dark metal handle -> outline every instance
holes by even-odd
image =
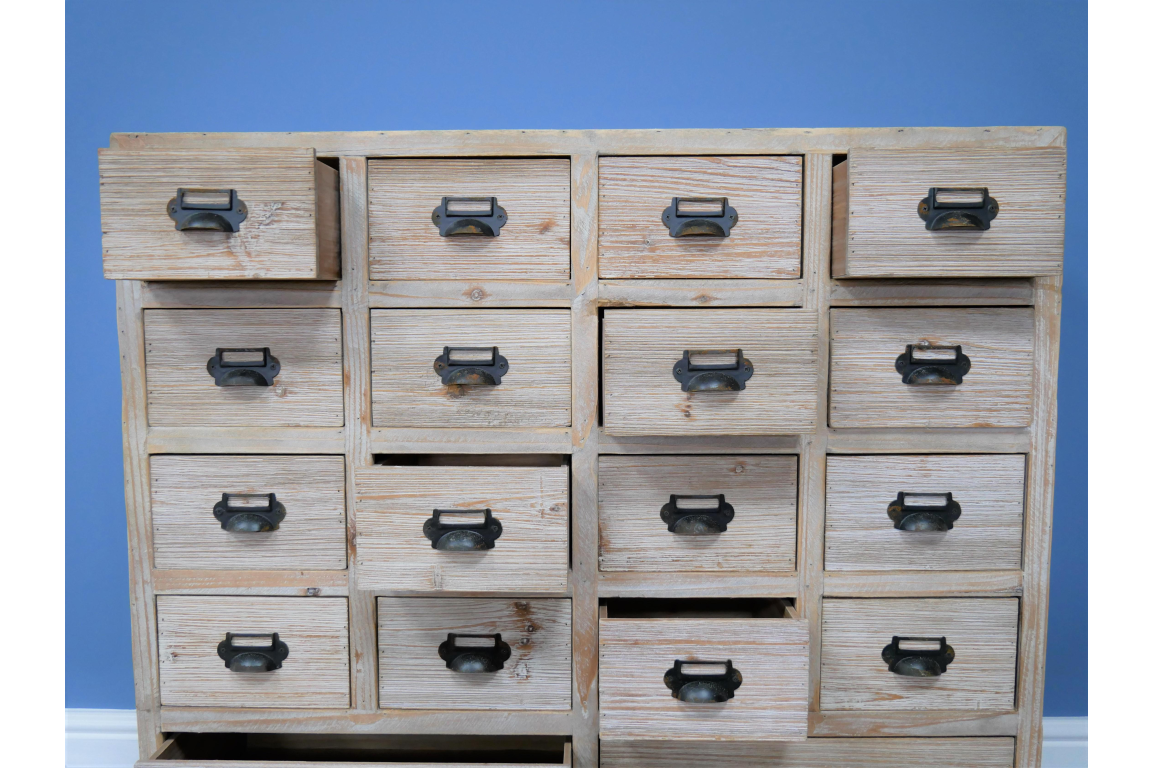
[[[895,500],[889,504],[887,512],[896,529],[907,531],[944,531],[953,529],[953,524],[961,514],[961,508],[958,502],[954,501],[951,492],[943,493],[908,493],[900,491]],[[908,503],[908,497],[918,500],[923,499],[938,499],[939,503]]]
[[[476,551],[493,549],[496,541],[502,533],[502,523],[492,515],[491,509],[486,508],[482,510],[454,509],[434,509],[432,516],[423,524],[423,533],[432,543],[432,548],[443,551]],[[445,522],[440,519],[442,514],[478,514],[483,513],[483,520],[478,522]]]
[[[207,370],[213,377],[217,386],[271,386],[281,367],[279,360],[272,355],[268,346],[261,348],[216,348],[216,354],[207,362]]]
[[[440,644],[438,651],[440,656],[446,663],[447,669],[464,673],[490,673],[503,669],[505,663],[511,656],[511,647],[502,641],[500,633],[489,635],[448,633],[446,641]],[[492,640],[491,645],[458,644],[459,639],[477,639]]]
[[[954,649],[946,643],[946,637],[909,637],[893,636],[891,643],[882,649],[882,659],[888,666],[889,671],[902,676],[925,677],[936,677],[942,675],[955,657]],[[924,650],[910,650],[901,648],[900,644],[906,641],[939,643],[939,648]]]
[[[443,237],[459,235],[477,235],[489,237],[498,237],[501,229],[507,220],[506,210],[498,205],[496,196],[490,197],[442,197],[441,205],[433,210],[432,219],[439,229],[439,234]]]
[[[238,638],[250,638],[269,637],[265,633],[245,634],[228,632],[226,638],[218,644],[218,655],[224,660],[226,668],[235,672],[250,673],[268,672],[281,668],[283,662],[289,654],[289,649],[286,643],[280,640],[278,633],[272,633],[269,646],[238,645],[234,642]]]
[[[277,530],[286,515],[286,510],[283,504],[277,500],[275,493],[261,494],[235,494],[223,493],[221,500],[214,505],[213,514],[220,523],[223,530],[234,532],[265,532]],[[265,503],[257,505],[245,503],[249,500],[265,499]]]
[[[451,347],[445,346],[442,354],[434,360],[434,371],[441,376],[442,384],[495,386],[500,384],[503,376],[508,370],[508,360],[499,354],[498,347]]]
[[[673,366],[673,376],[680,384],[683,392],[719,391],[744,391],[746,382],[752,377],[754,371],[752,363],[743,356],[741,349],[727,349],[725,350],[685,350],[683,357]],[[692,361],[694,355],[733,355],[733,362],[718,364],[699,364]]]
[[[661,507],[660,516],[672,533],[683,535],[714,535],[724,532],[734,517],[734,507],[726,502],[724,494],[704,495],[681,495],[671,494],[669,502]]]
[[[237,232],[240,224],[247,218],[247,205],[239,198],[235,189],[206,189],[178,188],[176,196],[169,201],[167,207],[169,217],[175,221],[175,229],[179,231],[196,230],[218,231],[232,233]]]
[[[998,202],[990,196],[987,188],[933,188],[919,204],[918,209],[919,216],[925,221],[926,230],[933,231],[955,229],[966,229],[989,230],[991,221],[998,215]]]
[[[896,370],[901,374],[903,383],[914,386],[931,385],[961,385],[964,375],[971,370],[971,361],[962,351],[962,346],[947,346],[913,345],[906,345],[906,351],[897,357],[895,363]],[[923,353],[938,352],[949,351],[951,356],[927,355]]]
[[[735,208],[730,205],[727,197],[703,198],[673,197],[671,205],[663,211],[662,221],[669,230],[670,236],[676,238],[688,236],[711,236],[728,237],[732,228],[738,221],[738,214]]]
[[[672,692],[673,697],[688,703],[720,703],[733,698],[736,690],[742,683],[742,674],[734,668],[730,659],[723,662],[684,660],[676,659],[674,666],[664,674],[664,683]],[[725,665],[722,673],[706,674],[684,672],[682,668],[684,664],[693,665]]]

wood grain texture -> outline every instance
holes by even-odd
[[[603,739],[737,740],[803,740],[807,734],[809,632],[806,620],[784,619],[600,619],[600,732]],[[690,705],[673,698],[663,679],[676,660],[723,661],[730,659],[744,678],[734,697],[721,704]]]
[[[571,424],[571,313],[564,310],[372,310],[372,360],[373,424],[378,427],[563,427]],[[444,385],[432,365],[445,347],[497,347],[508,362],[508,370],[499,386]]]
[[[669,310],[612,310],[603,312],[603,357],[604,425],[607,432],[619,435],[683,435],[778,434],[811,432],[815,427],[817,392],[817,313],[799,310],[747,309]],[[741,349],[755,370],[744,391],[682,392],[681,385],[673,376],[673,368],[687,350]]]
[[[847,226],[838,228],[845,236],[843,268],[834,275],[860,277],[1004,277],[1059,274],[1063,264],[1066,152],[1062,147],[1003,150],[987,148],[901,150],[852,148],[848,161]],[[972,229],[928,231],[916,208],[931,188],[986,188],[999,205],[999,212],[987,231]]]
[[[830,426],[835,427],[927,427],[935,428],[1027,426],[1031,420],[1034,348],[1032,308],[910,309],[831,309]],[[960,385],[914,386],[903,384],[894,362],[911,345],[961,346],[972,367]]]
[[[795,456],[601,456],[599,461],[600,571],[654,572],[673,571],[789,571],[795,569],[796,536],[797,460]],[[671,534],[660,516],[661,507],[669,502],[670,494],[687,495],[723,494],[736,513],[725,532],[716,535],[696,536]]]
[[[346,570],[335,571],[231,570],[190,570],[153,570],[152,579],[156,594],[236,595],[271,596],[348,596],[348,574]]]
[[[799,579],[795,571],[776,572],[760,571],[720,572],[697,571],[693,572],[649,572],[616,571],[599,573],[599,597],[643,597],[654,598],[699,597],[727,598],[738,597],[766,597],[793,598],[797,596]]]
[[[894,711],[945,709],[976,709],[1011,710],[1015,704],[1015,677],[1019,600],[1012,598],[850,600],[824,599],[823,608],[821,706],[823,710],[853,709]],[[895,634],[904,637],[945,637],[955,651],[955,659],[940,677],[904,677],[890,672],[880,654]]]
[[[929,570],[1019,570],[1021,562],[1025,464],[1025,455],[949,456],[831,456],[828,460],[825,569],[838,571]],[[952,493],[962,512],[951,531],[939,532],[911,532],[896,529],[886,510],[899,493]]]
[[[802,157],[798,156],[756,157],[602,157],[600,161],[600,276],[606,278],[796,278],[800,272],[800,253]],[[739,216],[728,237],[672,237],[661,216],[674,197],[727,198]]]
[[[568,735],[572,733],[573,718],[569,711],[381,709],[368,713],[339,709],[267,709],[245,708],[166,707],[161,710],[160,722],[166,732],[318,734],[470,735],[508,734],[523,735]]]
[[[973,279],[921,279],[885,280],[866,279],[856,280],[845,279],[832,281],[829,301],[832,306],[932,306],[1030,306],[1033,300],[1032,280],[1007,278]]]
[[[322,277],[318,256],[316,173],[312,149],[240,149],[100,150],[101,209],[105,278],[113,279],[183,280],[190,279],[305,279]],[[166,206],[180,188],[234,189],[249,211],[237,232],[177,231]],[[336,213],[326,206],[322,210],[329,217]],[[325,247],[331,247],[331,237],[325,236]]]
[[[566,280],[570,277],[570,184],[568,159],[554,158],[516,159],[459,158],[455,159],[381,159],[368,161],[370,276],[372,280],[501,279]],[[508,214],[498,236],[442,236],[430,217],[444,197],[492,197]]]
[[[151,456],[152,527],[156,569],[257,570],[338,570],[346,568],[344,472],[343,459],[337,456]],[[263,533],[226,532],[212,513],[222,494],[273,494],[285,508],[285,518],[277,530]]]
[[[382,598],[378,598],[380,690],[380,705],[385,708],[479,710],[569,710],[571,706],[572,622],[570,601],[561,599],[523,600],[440,598]],[[502,669],[491,673],[460,673],[449,669],[437,652],[449,632],[468,634],[500,634],[513,653]]]
[[[809,739],[866,737],[871,738],[894,737],[908,738],[925,737],[984,737],[1011,736],[1016,733],[1018,718],[1015,711],[997,710],[904,710],[895,717],[887,711],[839,711],[809,712]]]
[[[343,598],[218,597],[210,596],[157,596],[156,600],[159,634],[161,704],[168,706],[205,706],[313,708],[349,706],[348,600]],[[227,670],[216,649],[227,633],[277,633],[290,650],[280,669],[265,673],[243,674]]]
[[[605,307],[652,307],[675,306],[698,307],[763,306],[797,307],[802,304],[802,284],[800,280],[770,280],[736,279],[712,280],[705,282],[680,279],[649,279],[645,280],[626,279],[622,280],[601,280],[599,286],[599,304]]]
[[[164,426],[342,426],[343,420],[340,311],[332,309],[190,310],[151,309],[144,312],[149,424]],[[271,386],[217,386],[205,366],[219,348],[258,348],[267,346],[282,366]]]
[[[601,762],[607,768],[693,768],[702,764],[722,765],[726,768],[826,768],[926,768],[1007,768],[1012,765],[1014,746],[1012,738],[880,739],[861,738],[857,739],[809,739],[803,742],[713,742],[706,744],[686,744],[675,741],[604,741],[601,748]]]
[[[568,585],[568,467],[444,467],[376,466],[359,470],[356,503],[357,529],[357,582],[361,589],[443,592],[565,592]],[[475,552],[436,551],[422,529],[434,509],[487,509],[502,524],[502,533],[491,550]]]
[[[846,571],[829,570],[824,573],[824,597],[900,597],[919,596],[923,597],[998,596],[1019,597],[1022,593],[1022,575],[1020,571],[1008,570],[976,571]]]

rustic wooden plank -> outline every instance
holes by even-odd
[[[883,453],[922,453],[931,452],[945,454],[988,453],[1027,453],[1031,444],[1031,430],[1027,428],[977,428],[942,429],[920,428],[853,428],[828,430],[828,450],[834,453],[868,454]]]
[[[893,597],[1006,596],[1019,597],[1022,593],[1022,572],[999,570],[995,571],[906,571],[902,572],[828,571],[824,573],[824,596],[829,597]]]
[[[764,597],[795,598],[799,589],[799,578],[795,572],[744,571],[735,573],[693,572],[600,572],[599,579],[599,593],[601,597],[636,597],[659,598],[716,597],[722,598],[739,597]]]
[[[351,712],[345,709],[278,709],[186,707],[164,707],[161,711],[161,726],[169,732],[326,733],[461,735],[502,733],[522,735],[566,735],[572,733],[572,715],[569,711],[465,710],[411,710],[388,708],[369,713]]]
[[[674,454],[678,453],[702,455],[755,453],[760,454],[797,454],[800,450],[800,438],[794,435],[724,435],[710,436],[706,442],[693,435],[671,435],[655,436],[633,435],[610,435],[601,428],[599,432],[599,443],[603,454]]]
[[[147,429],[145,449],[150,454],[215,453],[244,454],[331,454],[342,452],[346,439],[345,430],[340,427],[267,427],[233,426],[218,427],[154,426]]]
[[[1016,712],[991,710],[931,710],[927,711],[902,711],[896,717],[887,712],[834,711],[809,713],[809,743],[824,743],[826,737],[866,737],[880,741],[875,737],[900,737],[902,741],[912,741],[914,737],[930,737],[915,740],[931,743],[957,736],[980,737],[1012,736],[1016,731],[1018,719]]]
[[[340,307],[340,283],[333,281],[193,281],[157,282],[142,282],[143,308],[189,309],[206,308],[303,308]]]
[[[573,451],[573,431],[567,428],[491,428],[459,429],[450,427],[438,428],[376,428],[370,430],[372,453],[458,453],[471,454],[494,453],[543,453],[566,454]]]
[[[189,569],[185,570],[155,570],[151,573],[155,594],[180,594],[292,596],[348,596],[348,571],[267,571],[257,570],[229,571]]]
[[[1030,306],[1033,302],[1032,280],[1026,279],[974,279],[891,280],[857,280],[843,279],[831,281],[830,305],[838,307],[901,306]]]
[[[574,289],[571,282],[515,280],[482,280],[464,281],[448,279],[432,280],[395,280],[370,282],[368,287],[370,307],[379,308],[566,308],[570,305]]]
[[[624,280],[601,280],[599,284],[599,302],[602,307],[640,307],[689,306],[693,307],[770,306],[791,307],[800,306],[802,302],[802,283],[798,280],[721,279],[711,280],[654,279],[628,279]]]

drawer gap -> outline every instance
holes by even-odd
[[[725,599],[703,598],[609,598],[600,600],[601,618],[614,619],[754,618],[759,619],[790,618],[789,609],[794,608],[794,600],[790,598],[733,598]]]
[[[437,466],[454,467],[553,467],[566,466],[571,462],[568,454],[548,454],[526,453],[524,454],[374,454],[373,461],[374,465],[429,467]]]

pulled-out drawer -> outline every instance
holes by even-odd
[[[796,456],[607,456],[599,457],[599,562],[601,571],[793,571],[796,563],[797,463]]]
[[[245,279],[336,279],[340,273],[339,171],[315,159],[313,149],[268,149],[100,150],[100,175],[104,276],[110,279],[165,280]]]
[[[381,709],[524,710],[567,710],[571,709],[572,645],[571,601],[564,599],[494,599],[378,597],[379,693]]]
[[[810,432],[815,429],[817,397],[817,313],[787,309],[609,309],[603,315],[603,416],[606,432],[619,435],[676,435],[785,434]]]
[[[869,710],[892,711],[921,710],[1014,710],[1019,605],[1017,598],[900,599],[824,599],[823,606],[820,703],[823,710]]]
[[[345,481],[343,456],[288,456],[152,455],[150,463],[154,564],[159,569],[255,570],[338,570],[346,568]]]
[[[145,352],[149,423],[154,426],[339,426],[343,425],[343,384],[341,314],[339,309],[286,309],[184,310],[150,309],[144,312]]]
[[[847,161],[833,168],[833,275],[837,277],[1004,277],[1060,274],[1063,262],[1066,156],[1064,147],[998,149],[972,147],[951,149],[852,149]]]
[[[344,598],[306,597],[162,596],[156,598],[159,644],[160,701],[164,706],[310,708],[345,708],[350,705],[348,600]]]

